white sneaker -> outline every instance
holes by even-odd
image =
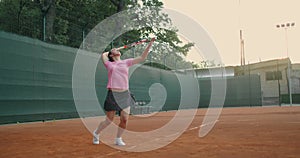
[[[116,138],[115,140],[115,144],[119,146],[124,146],[127,145],[123,142],[122,138]]]
[[[99,134],[96,134],[94,130],[93,135],[93,144],[97,144],[96,145],[100,143],[99,138]]]

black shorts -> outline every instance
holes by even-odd
[[[128,91],[120,92],[114,92],[110,90],[108,90],[104,105],[104,110],[107,111],[121,111],[126,108],[131,106],[134,105],[135,101],[132,94]]]

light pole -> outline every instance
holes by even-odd
[[[288,34],[287,32],[288,28],[295,27],[295,23],[293,21],[292,23],[280,24],[276,25],[277,28],[283,28],[285,29],[285,33],[286,47],[286,52],[287,58],[289,58],[288,41]],[[291,82],[291,76],[290,59],[288,62],[288,86],[289,96],[290,102],[290,106],[292,106],[292,92],[291,87],[292,89]]]

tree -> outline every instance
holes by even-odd
[[[87,33],[103,20],[115,14],[125,10],[131,9],[135,7],[140,7],[139,11],[133,13],[135,20],[146,21],[149,23],[149,27],[133,30],[125,33],[113,40],[112,44],[108,48],[112,46],[119,46],[133,42],[134,42],[142,38],[148,38],[152,35],[157,37],[156,45],[153,50],[152,60],[156,62],[164,63],[164,61],[171,61],[168,63],[175,63],[171,60],[177,59],[178,63],[177,65],[187,65],[186,61],[179,59],[184,57],[193,45],[192,43],[184,43],[179,39],[177,34],[178,30],[172,27],[165,29],[158,27],[162,24],[172,26],[171,21],[166,14],[161,12],[164,4],[159,0],[143,0],[139,2],[136,0],[87,0],[83,1],[73,0],[17,0],[13,1],[9,0],[0,0],[0,29],[6,31],[28,36],[34,38],[44,39],[43,33],[45,28],[45,41],[48,42],[79,48]],[[147,10],[151,15],[146,17],[142,16]],[[122,27],[120,21],[114,24],[118,27]],[[167,59],[166,60],[166,55],[171,58]],[[139,47],[135,49],[138,51]],[[151,10],[150,8],[156,8]]]
[[[215,61],[213,60],[204,60],[206,61],[201,61],[200,66],[199,64],[199,68],[207,68],[216,67],[220,67],[223,65],[219,63],[215,63]]]
[[[168,67],[176,68],[170,65],[175,65],[173,60],[176,60],[181,68],[188,68],[197,67],[195,63],[191,63],[184,60],[183,61],[183,57],[187,55],[187,53],[194,44],[192,43],[183,43],[179,38],[177,34],[178,30],[172,26],[172,22],[168,15],[160,11],[163,9],[163,3],[158,0],[143,0],[141,5],[135,4],[127,9],[131,9],[134,7],[138,7],[141,8],[133,11],[136,16],[134,19],[128,19],[134,21],[138,21],[142,24],[143,23],[148,23],[149,27],[133,30],[124,34],[113,41],[113,45],[117,47],[127,43],[135,42],[138,38],[148,38],[152,35],[155,35],[157,39],[157,43],[153,49],[149,61],[163,64],[167,64],[169,63]],[[130,56],[134,56],[135,52],[141,52],[144,47],[138,47],[133,50],[134,52],[128,51],[130,52],[124,52],[125,55]],[[161,25],[170,26],[168,29],[160,28]],[[151,16],[145,16],[145,14],[149,15]]]
[[[54,38],[54,24],[56,17],[56,1],[54,0],[45,0],[39,1],[39,0],[36,2],[40,3],[41,10],[43,15],[43,21],[44,19],[46,24],[45,29],[45,40],[49,42],[53,42]]]
[[[40,17],[40,13],[39,8],[33,1],[23,0],[13,0],[15,1],[7,0],[3,0],[1,1],[0,2],[0,29],[6,31],[35,38],[40,38],[41,36],[41,23],[40,18],[36,17]]]
[[[122,0],[110,0],[112,4],[114,4],[117,8],[116,12],[120,12],[124,10],[126,6],[126,2],[127,3],[130,1]]]

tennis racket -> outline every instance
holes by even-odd
[[[119,50],[133,47],[140,44],[147,42],[149,42],[149,40],[148,39],[144,39],[139,41],[126,45],[122,46],[116,49]]]

